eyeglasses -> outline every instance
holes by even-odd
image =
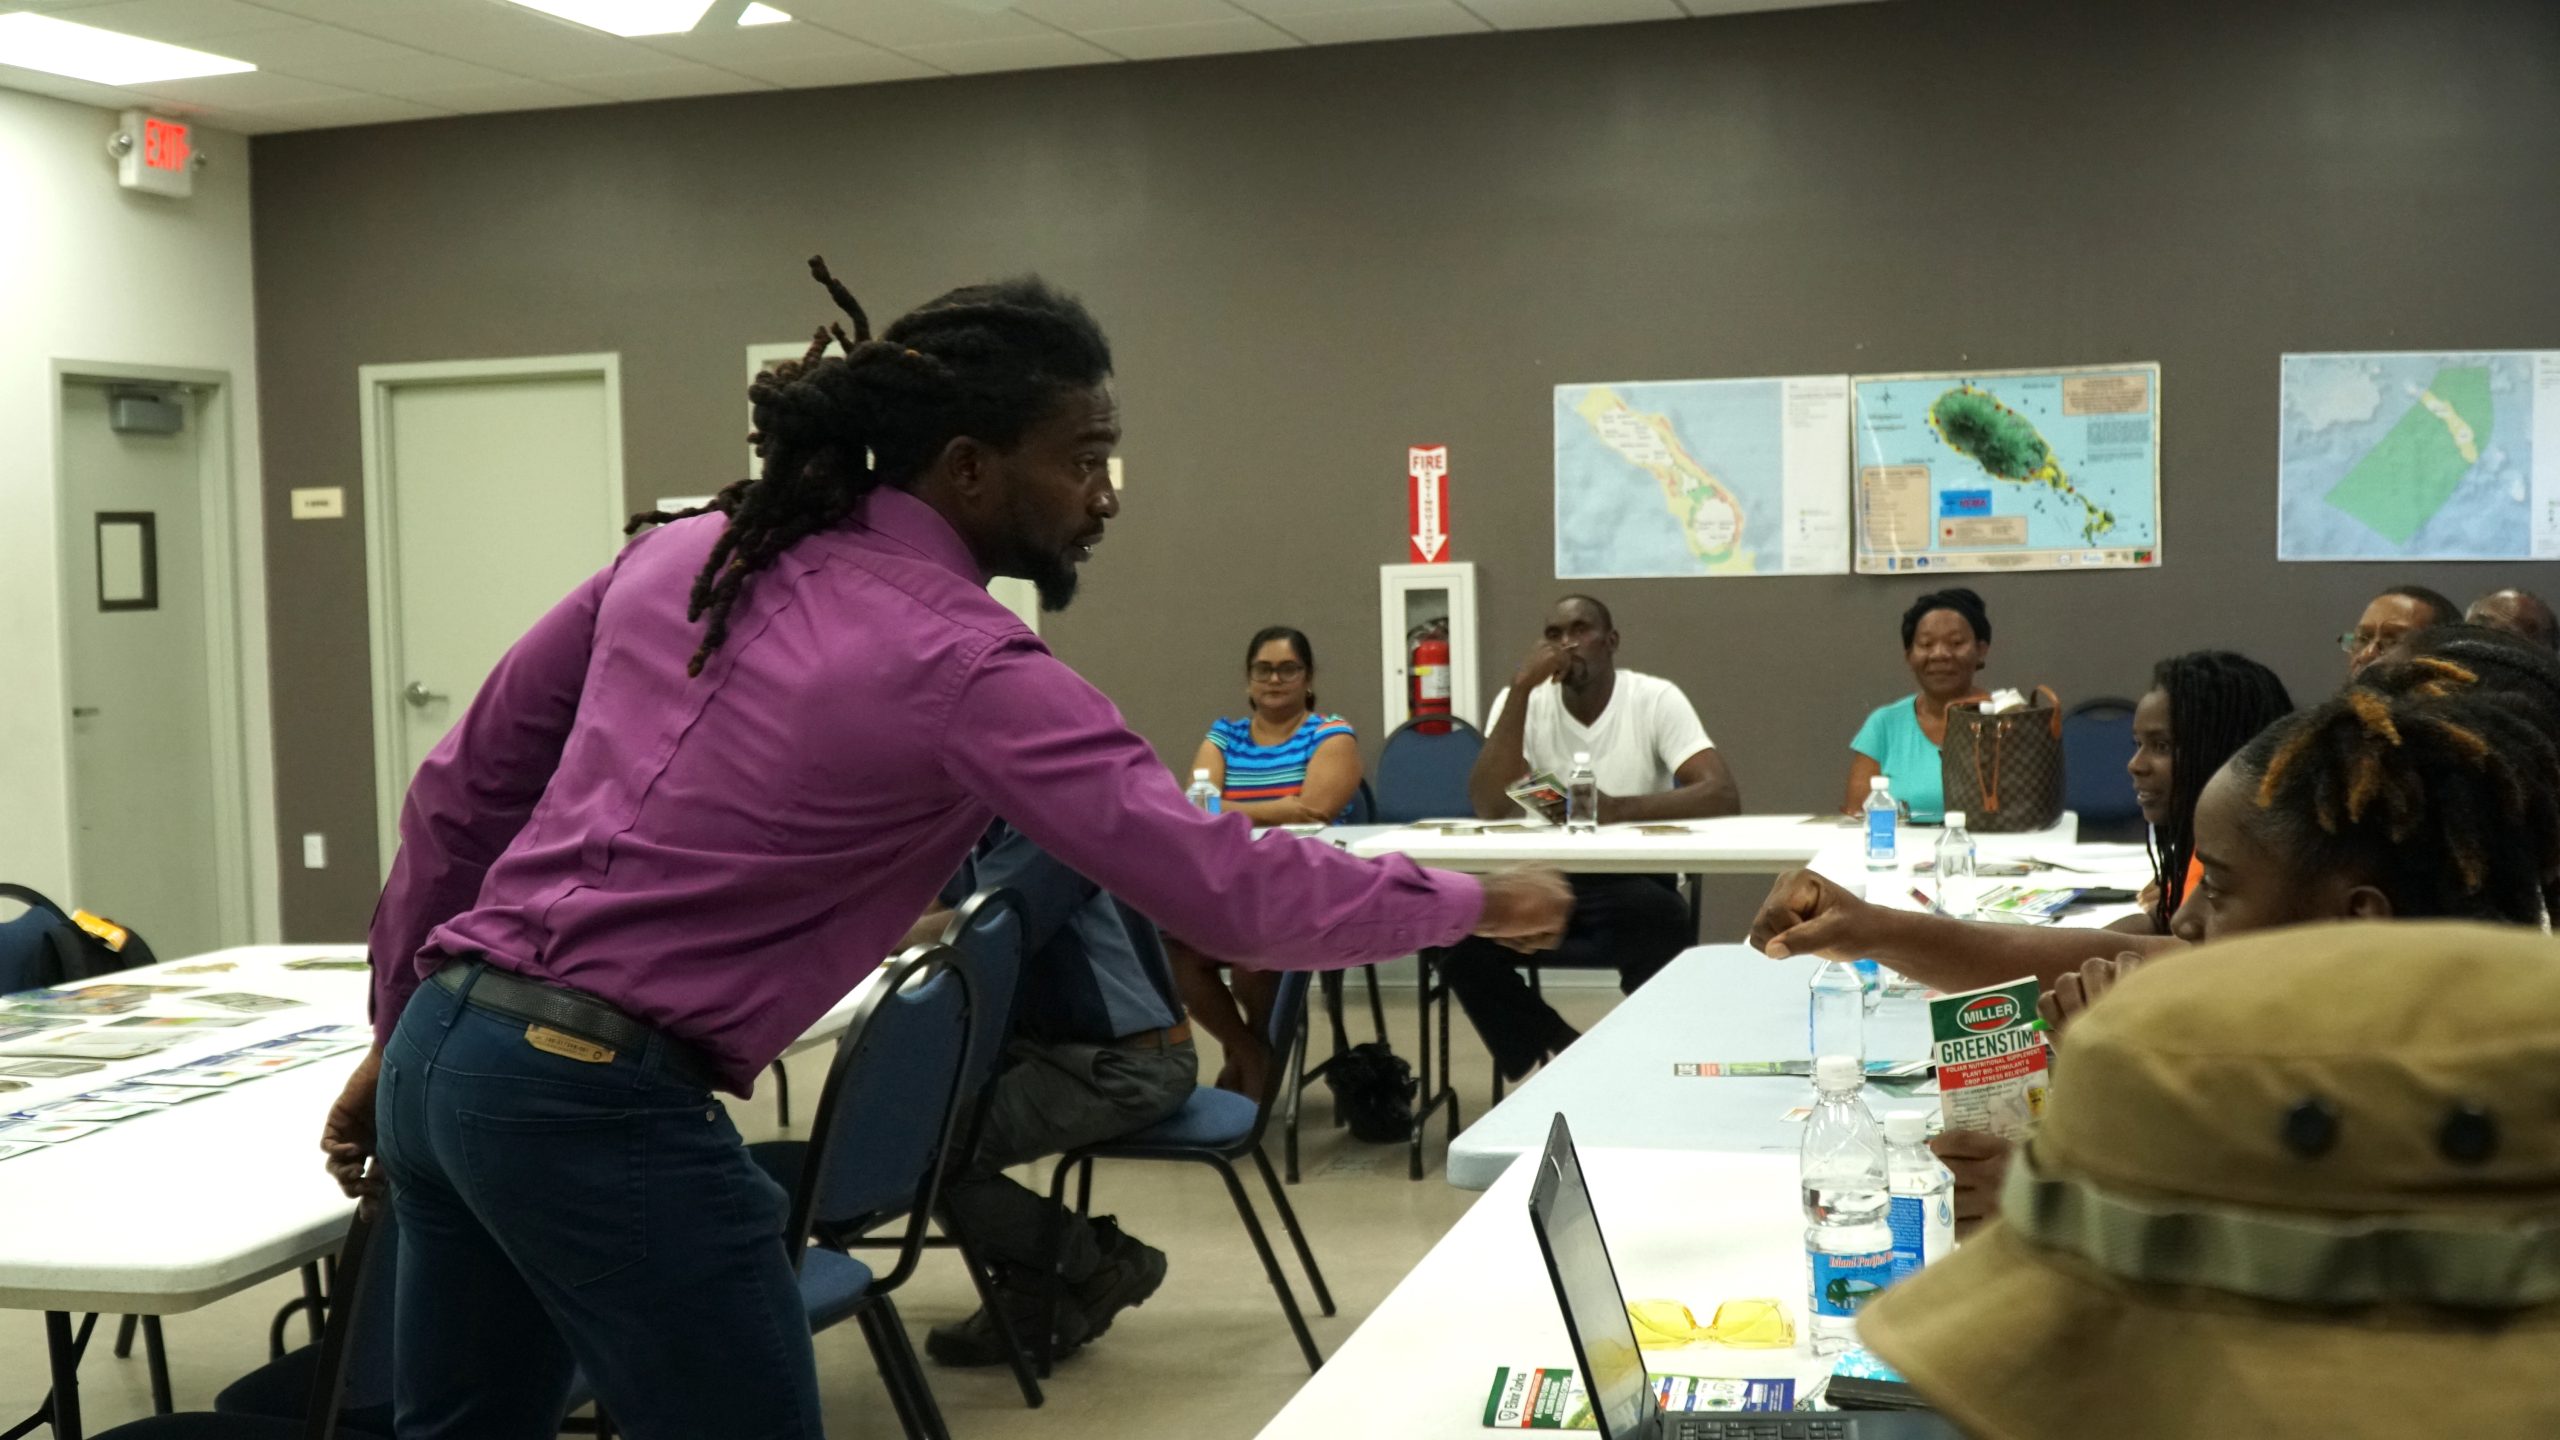
[[[2337,641],[2341,653],[2352,655],[2371,647],[2398,639],[2401,632],[2372,634],[2356,631],[2341,633]]]
[[[1301,678],[1307,673],[1305,665],[1295,662],[1284,662],[1277,664],[1256,663],[1248,666],[1249,677],[1257,682],[1289,681]]]

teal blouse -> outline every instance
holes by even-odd
[[[1941,754],[1939,745],[1929,740],[1917,719],[1916,696],[1908,696],[1875,709],[1867,718],[1852,741],[1852,751],[1878,761],[1893,795],[1915,819],[1937,820],[1944,811]]]

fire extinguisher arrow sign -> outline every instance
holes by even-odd
[[[1408,456],[1410,553],[1415,563],[1443,563],[1449,556],[1447,446],[1410,446]]]

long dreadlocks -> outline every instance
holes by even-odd
[[[2165,820],[2151,832],[2149,847],[2159,899],[2154,917],[2159,933],[2170,933],[2170,919],[2184,900],[2194,847],[2194,813],[2199,797],[2214,773],[2258,734],[2293,710],[2293,703],[2281,679],[2270,669],[2234,652],[2203,650],[2171,657],[2156,663],[2150,684],[2168,699],[2172,775]]]
[[[924,475],[951,440],[964,436],[1007,449],[1050,412],[1062,393],[1100,385],[1113,371],[1108,341],[1082,304],[1033,276],[953,290],[896,321],[874,340],[864,308],[817,256],[809,268],[850,322],[820,327],[804,355],[766,370],[749,387],[760,476],[732,482],[700,508],[635,515],[625,532],[715,511],[727,521],[691,590],[687,619],[705,622],[703,640],[686,667],[695,676],[727,639],[729,615],[747,582],[800,539],[844,524],[863,497],[883,485],[907,489]]]
[[[2529,704],[2440,672],[2438,685],[2399,689],[2360,685],[2259,735],[2232,763],[2253,784],[2259,823],[2272,828],[2297,874],[2343,871],[2368,878],[2402,918],[2470,918],[2522,924],[2542,924],[2560,895],[2560,745]]]

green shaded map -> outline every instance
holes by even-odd
[[[2487,366],[2442,367],[2382,439],[2325,495],[2329,503],[2395,544],[2406,545],[2452,498],[2467,473],[2480,461],[2482,439],[2494,430],[2495,411]]]

